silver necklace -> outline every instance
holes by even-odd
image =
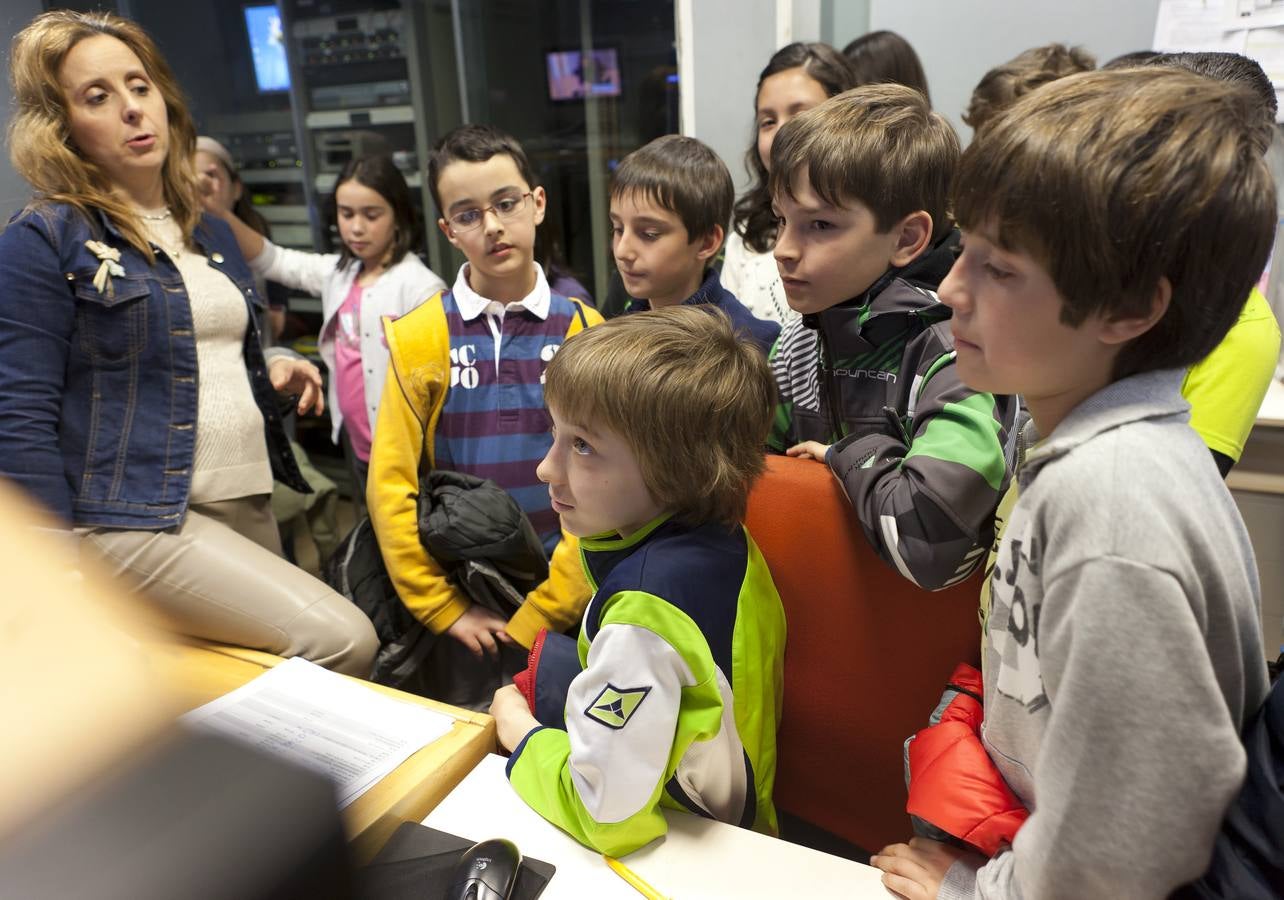
[[[171,218],[172,214],[171,209],[165,208],[162,212],[153,214],[139,212],[138,214],[141,219],[145,221],[157,222],[164,221]]]

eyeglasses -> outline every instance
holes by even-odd
[[[532,197],[532,192],[504,196],[495,201],[493,205],[480,208],[463,209],[447,218],[455,232],[465,232],[478,228],[483,222],[485,213],[492,211],[502,220],[512,220],[524,211],[527,205],[528,199]]]

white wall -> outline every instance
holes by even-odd
[[[822,21],[821,39],[830,43],[840,51],[854,39],[869,31],[871,0],[827,0],[831,5],[827,19]]]
[[[0,122],[6,128],[12,111],[11,87],[8,76],[10,40],[12,36],[43,10],[43,4],[38,0],[4,0],[0,5],[0,35],[6,35],[0,47]],[[4,152],[0,156],[0,229],[27,201],[32,194],[28,184],[20,178],[10,165],[6,141]]]
[[[935,108],[951,120],[966,144],[972,132],[960,121],[974,87],[987,70],[1029,48],[1053,42],[1083,46],[1102,63],[1122,53],[1151,47],[1159,0],[1077,0],[1071,4],[1060,0],[917,0],[870,0],[870,30],[888,29],[902,34],[915,48],[924,65]]]
[[[776,12],[778,0],[690,0],[676,4],[679,43],[690,41],[689,47],[679,47],[679,63],[684,112],[682,132],[708,143],[728,165],[736,184],[737,196],[751,183],[742,161],[753,134],[753,114],[757,76],[777,48]]]
[[[700,138],[714,149],[729,166],[739,195],[752,181],[744,165],[744,155],[753,136],[754,95],[758,74],[777,49],[792,41],[827,41],[841,47],[867,30],[870,0],[678,0],[675,7],[683,97],[682,133]]]

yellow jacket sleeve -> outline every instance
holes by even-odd
[[[1208,447],[1238,462],[1274,373],[1279,354],[1281,340],[1280,329],[1264,296],[1254,286],[1236,322],[1223,340],[1206,358],[1189,369],[1182,385],[1182,394],[1191,406],[1190,424],[1200,435]]]
[[[372,443],[367,491],[369,514],[391,580],[405,606],[434,633],[445,632],[467,609],[470,601],[447,579],[444,569],[426,552],[419,540],[417,510],[420,458],[425,451],[431,467],[435,426],[444,403],[450,377],[448,332],[439,294],[413,312],[383,324],[390,358]]]
[[[433,465],[434,433],[450,385],[449,335],[439,294],[412,312],[384,325],[390,358],[372,445],[367,493],[370,516],[391,581],[407,609],[436,634],[446,631],[471,605],[466,596],[448,581],[444,570],[426,551],[419,540],[417,506],[421,455],[427,453],[429,466]],[[552,554],[549,578],[530,592],[506,629],[515,640],[528,647],[541,627],[562,631],[578,620],[591,594],[580,563],[577,540],[563,532],[563,538]],[[583,307],[587,324],[599,324],[603,319],[595,310]],[[568,338],[582,328],[577,316],[568,330]]]

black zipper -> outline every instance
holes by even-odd
[[[842,419],[840,413],[836,389],[836,382],[833,375],[833,365],[823,327],[818,327],[817,332],[819,338],[822,358],[823,386],[826,396],[826,404],[828,408],[831,443],[836,443],[844,437],[841,428]]]

